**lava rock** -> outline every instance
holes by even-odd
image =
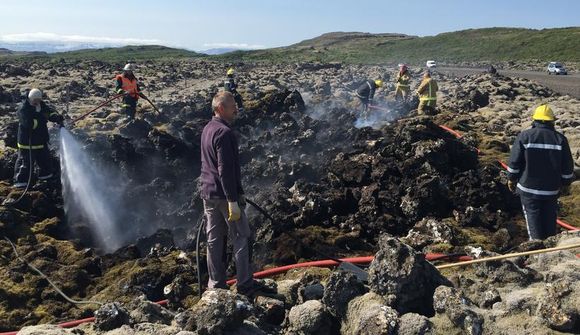
[[[445,286],[440,286],[435,291],[433,298],[435,311],[440,314],[444,313],[454,325],[461,328],[467,333],[471,335],[479,335],[483,333],[483,320],[482,316],[475,312],[470,307],[466,305],[466,299],[459,294],[454,288]]]
[[[394,308],[400,313],[415,312],[425,315],[433,315],[432,302],[433,293],[438,286],[452,284],[438,272],[433,265],[425,260],[423,256],[407,245],[392,237],[382,236],[379,240],[380,249],[375,255],[369,269],[369,285],[372,291],[385,297]]]
[[[433,334],[433,326],[430,320],[425,316],[414,313],[408,313],[401,316],[399,322],[398,335],[429,335]]]
[[[130,312],[130,316],[133,321],[137,323],[156,323],[169,325],[174,317],[173,313],[159,305],[146,299],[144,296],[137,297],[132,303],[133,306]]]
[[[384,334],[395,335],[399,320],[397,311],[387,305],[387,300],[375,293],[369,292],[350,301],[348,305],[346,316],[343,320],[341,330],[341,334],[358,334],[379,335]]]
[[[338,318],[345,316],[349,302],[356,297],[364,294],[366,290],[362,282],[352,273],[344,271],[336,271],[331,274],[328,280],[324,291],[324,295],[322,301],[327,307],[328,311],[334,316]]]
[[[131,323],[131,319],[128,311],[118,303],[114,302],[105,304],[98,309],[95,313],[95,321],[94,326],[98,329],[103,331],[107,331],[112,330]]]
[[[320,301],[316,300],[309,300],[302,304],[292,307],[288,316],[288,326],[286,330],[286,334],[306,335],[311,334],[319,334],[323,335],[328,334],[332,334],[331,330],[332,322],[331,316]]]
[[[286,314],[284,302],[277,299],[261,296],[257,296],[254,302],[254,305],[259,315],[259,319],[264,322],[275,325],[280,325],[284,321]]]
[[[199,335],[204,335],[221,334],[226,330],[237,330],[243,323],[244,319],[250,315],[253,308],[245,297],[223,289],[213,289],[205,291],[198,303],[192,307],[192,317],[187,323],[184,330],[197,330]]]

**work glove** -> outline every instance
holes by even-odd
[[[509,180],[507,184],[509,190],[513,193],[515,193],[516,189],[516,182],[511,180]]]
[[[560,190],[560,195],[561,195],[565,196],[570,195],[570,185],[563,185]]]
[[[245,207],[247,203],[246,204],[246,199],[244,195],[242,194],[240,194],[239,197],[238,202],[241,207]]]
[[[238,202],[228,202],[228,221],[233,222],[240,220],[241,216],[241,210],[238,204]]]

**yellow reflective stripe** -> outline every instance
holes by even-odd
[[[49,114],[49,116],[58,115],[58,113],[57,112],[53,112]]]
[[[38,121],[37,119],[33,119],[33,125],[32,129],[36,129],[38,125]]]
[[[434,97],[420,97],[420,101],[434,101],[438,98]]]
[[[127,104],[121,104],[121,107],[125,108],[126,107],[133,107],[131,105]]]
[[[398,83],[397,86],[403,88],[410,87],[410,85],[404,84],[402,84]]]
[[[116,93],[118,93],[118,94],[122,92],[124,90],[121,88],[117,90]]]
[[[21,149],[42,149],[46,146],[44,145],[36,145],[28,146],[30,145],[25,145],[18,143],[18,148]]]

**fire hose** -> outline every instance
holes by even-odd
[[[123,96],[125,94],[119,94],[115,95],[111,98],[105,101],[92,109],[84,114],[72,120],[71,125],[71,126],[75,124],[77,122],[85,118],[89,115],[91,114],[102,107],[106,106],[108,104],[114,100]]]

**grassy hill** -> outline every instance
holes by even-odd
[[[423,62],[429,59],[450,62],[473,61],[528,61],[539,60],[546,61],[555,60],[576,62],[580,60],[580,27],[537,30],[516,28],[496,28],[472,29],[424,37],[420,37],[397,34],[333,33],[327,34],[286,47],[252,51],[240,51],[215,57],[230,61],[265,61],[278,62],[319,61],[323,62],[340,61],[351,63]]]
[[[12,53],[8,53],[0,54],[0,60],[3,58],[16,58],[20,60],[46,59],[51,60],[58,60],[63,59],[68,61],[83,60],[96,60],[112,62],[124,62],[128,60],[142,61],[147,60],[186,58],[201,57],[205,55],[198,53],[182,49],[178,49],[154,45],[149,45],[145,46],[128,46],[116,48],[88,49],[47,54],[32,53],[23,55],[16,55]]]

